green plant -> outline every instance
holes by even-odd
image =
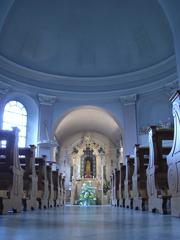
[[[95,205],[96,203],[96,191],[94,186],[93,188],[91,181],[90,181],[83,183],[83,186],[82,186],[80,195],[79,204],[85,206],[91,205]]]
[[[103,185],[103,192],[106,196],[107,193],[110,189],[110,182],[109,181],[105,181]]]

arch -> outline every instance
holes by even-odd
[[[111,139],[113,143],[118,144],[122,138],[121,135],[123,135],[123,130],[121,124],[117,118],[110,112],[103,108],[91,105],[84,105],[74,108],[70,109],[70,110],[65,112],[62,117],[59,118],[55,125],[54,130],[54,134],[59,142],[60,142],[64,141],[67,136],[73,135],[79,132],[84,131],[95,131],[100,133],[103,134]],[[119,138],[117,137],[118,135],[119,133]],[[72,123],[73,123],[73,127],[72,128]]]
[[[19,128],[20,132],[19,133],[19,141],[18,145],[21,147],[25,147],[26,146],[27,132],[27,120],[28,116],[27,111],[25,107],[21,102],[12,100],[14,101],[8,101],[5,106],[3,114],[3,129],[10,130],[14,127],[14,126]]]
[[[23,104],[27,111],[28,118],[27,119],[27,133],[26,144],[27,146],[31,144],[37,144],[38,125],[38,117],[39,113],[37,104],[33,98],[28,95],[18,92],[10,92],[12,93],[8,93],[1,101],[2,110],[4,109],[6,104],[10,101],[17,101]],[[2,124],[2,119],[1,121],[1,126]]]

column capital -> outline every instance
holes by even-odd
[[[124,105],[132,105],[136,103],[137,99],[137,94],[132,94],[130,95],[122,96],[119,98],[120,102]]]
[[[56,96],[47,95],[43,94],[38,94],[38,99],[40,104],[45,105],[49,105],[49,106],[53,105],[56,101],[57,100]]]

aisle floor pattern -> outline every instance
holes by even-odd
[[[169,216],[165,216],[161,215],[144,212],[139,212],[127,209],[118,208],[107,206],[79,207],[77,206],[66,206],[61,208],[30,212],[13,215],[0,216],[0,240],[73,240],[122,240],[138,240],[142,239],[149,240],[180,240],[180,219]]]

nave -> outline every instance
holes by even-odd
[[[34,212],[27,212],[13,216],[9,215],[4,216],[0,216],[0,235],[2,240],[27,240],[38,239],[40,238],[44,240],[62,240],[66,239],[71,240],[81,239],[92,240],[114,240],[118,239],[129,240],[133,238],[133,240],[145,239],[158,240],[180,239],[179,219],[168,216],[143,212],[139,212],[121,208],[117,208],[109,206],[94,206],[88,207],[70,206],[66,206],[56,209],[50,209],[43,211],[39,210]]]

